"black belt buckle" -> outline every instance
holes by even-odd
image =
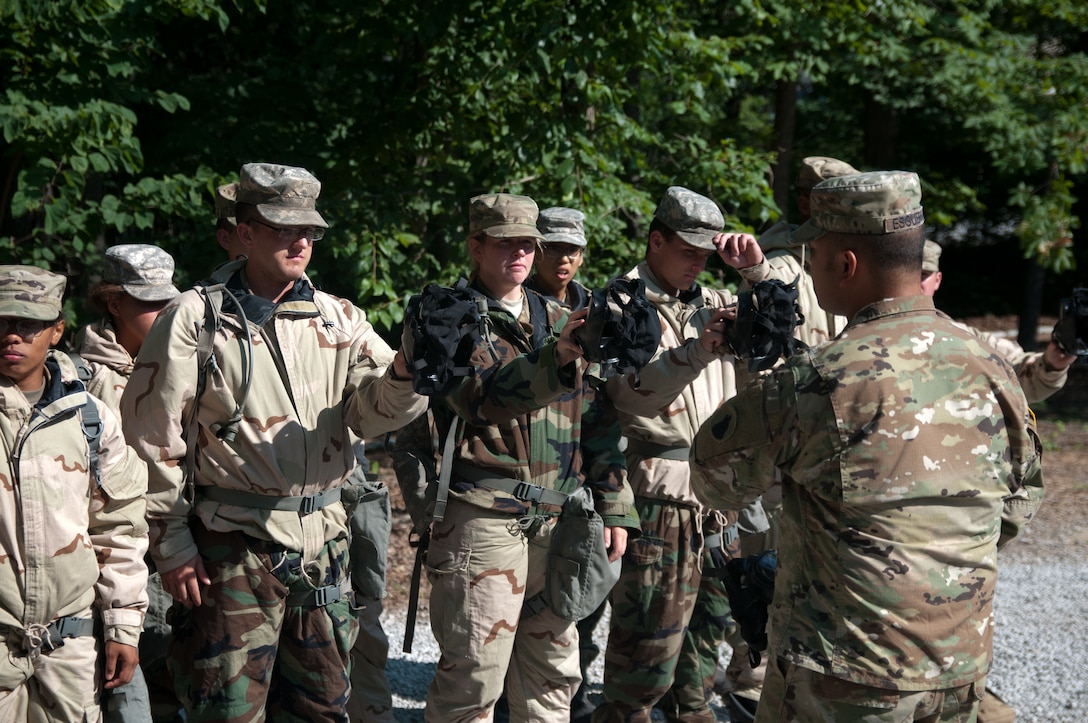
[[[537,503],[541,500],[544,488],[527,482],[521,482],[514,489],[513,495],[520,500]]]
[[[305,516],[311,514],[321,508],[318,503],[319,499],[323,497],[323,493],[317,493],[317,494],[306,496],[301,498],[299,512],[300,516]]]

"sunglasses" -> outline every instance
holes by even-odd
[[[13,332],[17,335],[26,340],[34,339],[46,329],[55,325],[59,322],[60,318],[50,321],[46,321],[29,319],[0,317],[0,337],[6,336]]]

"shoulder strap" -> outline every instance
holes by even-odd
[[[196,455],[198,443],[198,414],[200,400],[206,388],[209,369],[217,369],[217,363],[214,350],[215,335],[222,325],[222,310],[225,296],[230,296],[241,319],[244,335],[239,341],[245,362],[241,399],[236,401],[235,409],[230,418],[215,428],[217,436],[228,441],[233,440],[242,417],[243,410],[250,391],[252,376],[252,342],[248,322],[241,304],[223,282],[202,284],[197,287],[205,302],[204,317],[197,341],[196,354],[198,375],[196,389],[189,417],[186,421],[184,435],[186,443],[185,468],[185,488],[188,500],[193,501]]]
[[[552,335],[551,329],[548,318],[546,305],[542,296],[534,291],[526,288],[525,293],[529,306],[530,318],[533,327],[532,342],[533,349],[538,349],[546,343]]]
[[[402,651],[411,654],[418,608],[422,566],[430,540],[430,527],[428,526],[416,541],[409,543],[416,548],[416,552],[410,586],[404,641]],[[452,461],[454,448],[461,419],[454,413],[450,423],[443,446],[434,507],[431,517],[434,522],[442,522],[444,515],[447,504],[453,463]]]
[[[80,410],[81,426],[88,444],[88,456],[89,468],[93,475],[97,486],[101,487],[101,475],[99,465],[99,450],[102,431],[102,423],[97,406],[89,396]],[[78,377],[85,387],[92,377],[92,371],[83,358],[77,352],[68,352],[68,355],[76,369]]]

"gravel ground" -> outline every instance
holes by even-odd
[[[995,663],[988,682],[1017,712],[1017,723],[1088,723],[1088,646],[1085,633],[1088,610],[1088,482],[1084,479],[1088,463],[1088,420],[1044,412],[1038,425],[1043,442],[1047,498],[1040,512],[1020,537],[1002,551],[996,606]],[[390,564],[395,571],[383,623],[390,639],[389,677],[395,694],[396,720],[403,722],[421,722],[423,705],[438,653],[425,613],[427,590],[423,591],[413,655],[400,653],[404,629],[405,576],[410,567],[410,551],[404,543],[405,530],[395,531]],[[1088,367],[1076,369],[1079,380],[1061,393],[1064,411],[1076,406],[1081,414],[1088,405]],[[590,672],[591,692],[599,692],[602,671],[601,658]],[[725,709],[719,706],[715,708],[719,721],[729,721]],[[606,625],[602,622],[597,635],[603,649]]]
[[[988,682],[1017,712],[1017,723],[1083,723],[1088,720],[1088,647],[1084,639],[1084,621],[1088,619],[1088,561],[1061,563],[1008,562],[1002,566],[996,606],[995,665]],[[382,619],[391,644],[388,673],[393,691],[396,720],[405,723],[421,723],[426,692],[439,652],[426,619],[419,619],[412,655],[400,653],[404,630],[404,614],[389,610]],[[600,655],[590,672],[591,694],[599,693],[603,669]],[[602,622],[596,635],[603,650],[606,622]],[[715,706],[719,721],[730,720],[723,706]]]

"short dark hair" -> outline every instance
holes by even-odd
[[[877,277],[886,278],[902,274],[920,276],[921,272],[923,249],[926,235],[924,225],[889,234],[861,234],[855,235],[837,234],[843,247],[851,249],[858,255],[867,259]]]
[[[235,208],[235,216],[237,223],[248,223],[255,217],[259,217],[255,205],[246,203],[236,203]]]

